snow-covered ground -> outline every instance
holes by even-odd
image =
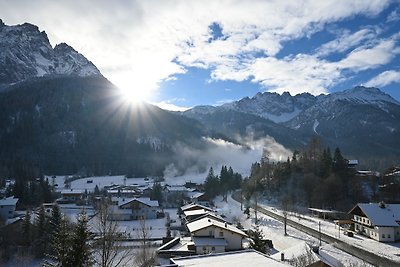
[[[263,232],[264,238],[271,239],[275,249],[271,250],[271,254],[288,249],[305,241],[308,245],[318,245],[319,241],[315,238],[308,235],[289,226],[287,226],[287,231],[288,235],[284,237],[284,227],[282,223],[259,212],[258,215],[259,223],[259,227]],[[247,219],[247,215],[243,214],[239,203],[234,200],[229,196],[227,202],[222,201],[222,197],[217,197],[215,200],[216,208],[217,212],[226,216],[228,220],[233,222],[238,221],[247,229],[255,227],[254,214],[254,210],[251,210],[251,214],[250,219]],[[356,263],[366,267],[373,266],[365,262],[338,249],[334,248],[330,245],[323,243],[322,249],[323,249],[325,257],[330,257],[330,259],[336,259],[345,266],[357,266]],[[265,206],[268,208],[277,212],[280,212],[274,207]],[[317,228],[318,226],[318,221],[314,222]],[[314,220],[315,218],[307,218],[307,222],[310,219]],[[305,217],[300,221],[306,221]],[[297,217],[294,218],[298,221]]]
[[[288,216],[289,219],[293,220],[318,231],[319,223],[321,223],[321,232],[330,236],[338,238],[342,241],[384,257],[400,262],[400,242],[394,243],[386,243],[378,242],[367,237],[360,235],[354,235],[354,237],[349,237],[344,235],[343,228],[339,231],[339,227],[334,224],[333,222],[310,216],[304,215],[302,214],[299,218],[299,215],[293,213]],[[264,208],[281,215],[284,214],[274,205],[270,205],[266,203],[260,205]]]

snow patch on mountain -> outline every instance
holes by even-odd
[[[163,143],[158,137],[152,136],[147,136],[145,137],[138,137],[136,140],[137,143],[140,144],[144,144],[148,145],[155,151],[159,151],[162,149]]]
[[[316,129],[317,129],[318,125],[319,127],[319,122],[316,118],[313,125],[313,131],[317,134],[319,134]]]

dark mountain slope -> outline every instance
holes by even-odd
[[[92,77],[63,76],[59,77],[38,78],[20,83],[10,87],[0,95],[0,161],[3,168],[11,172],[17,162],[27,163],[45,173],[75,173],[79,171],[91,174],[120,173],[128,173],[132,175],[160,175],[165,166],[173,161],[173,147],[177,141],[194,147],[201,146],[203,132],[201,126],[193,120],[167,112],[149,104],[133,105],[126,103],[112,84],[102,77]]]

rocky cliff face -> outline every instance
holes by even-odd
[[[59,44],[53,48],[50,43],[46,33],[43,31],[41,32],[37,26],[28,23],[12,26],[5,25],[0,19],[0,85],[4,86],[34,77],[39,77],[51,75],[71,75],[84,77],[89,76],[99,76],[101,74],[94,64],[65,43]]]

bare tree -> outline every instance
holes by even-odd
[[[146,225],[146,220],[143,218],[144,219],[140,219],[140,227],[137,234],[138,238],[141,242],[140,250],[137,253],[135,258],[135,262],[138,266],[143,267],[147,267],[154,266],[155,262],[155,254],[153,249],[151,249],[149,240],[151,236],[151,234],[150,230]]]
[[[110,208],[111,208],[106,200],[103,200],[99,207],[98,212],[95,218],[94,227],[96,234],[96,240],[95,244],[96,248],[94,253],[95,255],[95,260],[98,265],[102,267],[110,267],[125,266],[133,258],[133,254],[130,249],[123,248],[120,246],[118,246],[118,242],[121,241],[122,236],[118,231],[118,224],[116,220],[111,220],[110,215]]]

